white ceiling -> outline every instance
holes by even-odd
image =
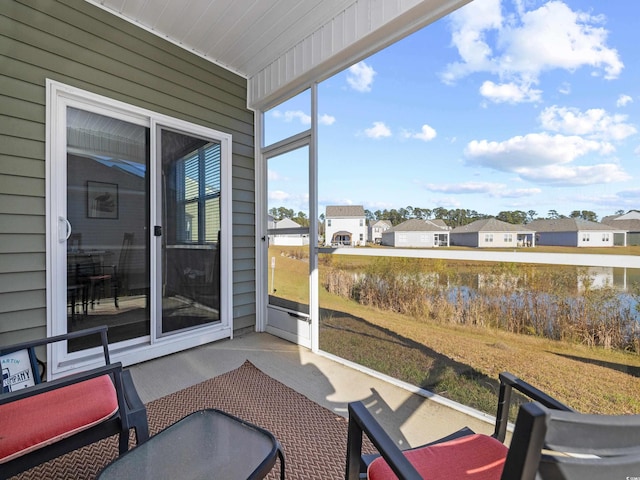
[[[135,23],[247,78],[255,74],[295,45],[298,41],[317,29],[357,0],[92,0],[97,4]]]
[[[249,88],[249,94],[255,102],[277,94],[297,80],[305,82],[305,74],[317,74],[318,67],[335,69],[339,58],[342,68],[413,31],[437,19],[471,0],[86,0],[240,75],[258,84]]]

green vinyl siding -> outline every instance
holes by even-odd
[[[125,21],[83,0],[2,0],[0,4],[0,183],[0,344],[44,335],[46,331],[45,178],[45,84],[47,78],[114,99],[231,134],[233,138],[232,186],[234,247],[233,260],[234,278],[233,313],[236,330],[255,324],[255,255],[251,246],[255,244],[254,223],[254,158],[253,113],[246,108],[246,79],[235,74]]]

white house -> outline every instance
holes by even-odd
[[[526,226],[535,231],[536,243],[540,245],[567,246],[580,247],[610,247],[614,245],[614,230],[611,226],[576,218],[562,218],[558,219],[539,219],[531,222]]]
[[[374,243],[381,243],[382,233],[391,228],[392,226],[391,222],[387,220],[379,220],[368,226],[368,241]]]
[[[325,213],[325,245],[329,246],[365,246],[367,237],[367,229],[364,209],[363,206],[327,206]]]
[[[273,233],[269,236],[270,244],[272,245],[287,246],[300,246],[309,245],[309,239],[308,228],[302,227],[294,221],[288,218],[284,218],[274,222],[274,229],[277,233]]]
[[[535,246],[534,230],[529,226],[516,225],[501,221],[495,218],[489,218],[476,221],[466,225],[454,228],[451,232],[451,245],[474,247],[482,247],[513,248],[521,246]]]
[[[449,246],[449,228],[441,220],[440,222],[421,219],[410,219],[382,233],[382,245],[397,247],[405,247],[409,248]]]

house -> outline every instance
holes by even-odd
[[[368,235],[367,237],[369,242],[379,244],[381,243],[382,235],[383,232],[391,228],[392,226],[391,222],[387,220],[378,220],[368,226]]]
[[[365,214],[363,206],[352,206],[327,206],[325,213],[325,245],[329,246],[365,246],[367,237],[367,230]]]
[[[568,246],[577,247],[609,247],[614,245],[614,229],[610,226],[577,218],[561,218],[557,219],[540,219],[530,222],[527,226],[535,231],[536,244],[541,245]]]
[[[636,210],[631,210],[625,214],[608,216],[603,218],[601,222],[602,223],[611,227],[614,228],[614,245],[619,246],[625,246],[640,245],[640,212]]]
[[[512,248],[526,246],[535,246],[534,231],[530,226],[516,225],[501,221],[495,218],[488,218],[475,221],[469,224],[454,228],[451,232],[451,245],[474,247],[481,247]]]
[[[284,218],[274,222],[274,232],[269,236],[271,245],[288,246],[298,246],[309,245],[309,241],[308,228],[302,227],[294,221],[288,218]]]
[[[382,233],[382,245],[397,247],[417,248],[430,247],[449,246],[449,229],[443,221],[435,221],[420,219],[410,219],[395,226]]]
[[[72,313],[82,308],[73,292],[91,284],[84,271],[91,269],[111,279],[111,285],[96,285],[96,307],[88,309],[92,320],[108,323],[113,360],[129,365],[233,336],[234,332],[245,330],[267,331],[310,348],[318,350],[318,311],[312,311],[304,318],[271,308],[269,297],[268,214],[267,190],[268,160],[294,150],[307,152],[309,169],[316,168],[317,118],[305,129],[268,146],[263,128],[265,113],[304,92],[309,113],[317,102],[318,83],[464,5],[468,0],[417,0],[382,9],[380,1],[364,0],[290,2],[282,0],[263,2],[207,0],[184,7],[182,2],[162,1],[162,8],[151,8],[142,0],[51,0],[44,2],[0,1],[3,37],[0,136],[0,343],[8,344],[81,328]],[[73,343],[50,352],[47,359],[47,377],[52,378],[93,362],[90,349]],[[363,244],[367,234],[362,214],[363,226],[334,229],[350,233],[335,238]],[[317,179],[309,177],[310,216],[317,219]],[[114,321],[125,309],[130,314],[126,324]],[[110,315],[99,313],[115,303],[121,306]],[[308,234],[318,237],[314,221]],[[317,285],[308,291],[317,297]],[[318,260],[310,259],[311,272]]]

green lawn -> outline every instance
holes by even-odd
[[[321,318],[320,327],[320,346],[322,350],[332,353],[463,403],[493,414],[497,392],[497,376],[500,371],[510,371],[581,411],[593,413],[640,413],[640,356],[623,352],[588,347],[523,335],[516,335],[494,329],[434,323],[424,318],[416,318],[366,307],[320,289]],[[277,257],[276,284],[278,294],[290,294],[295,301],[306,302],[308,287],[308,260],[289,256],[277,247],[271,247],[270,253]],[[350,259],[360,265],[367,257],[339,255],[329,260],[334,266]],[[573,249],[586,254],[586,249]],[[638,247],[628,247],[636,252]],[[324,270],[321,262],[320,273]]]

